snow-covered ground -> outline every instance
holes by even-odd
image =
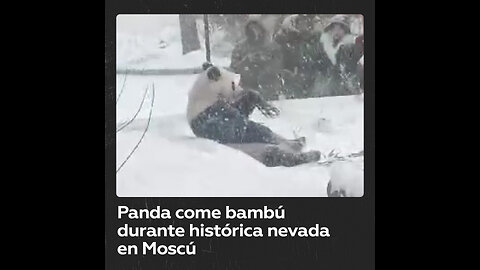
[[[153,76],[127,75],[117,75],[117,96],[124,89],[117,105],[117,124],[127,121],[137,112],[145,90],[149,86],[147,98],[136,120],[117,134],[117,169],[140,139],[147,123],[153,84],[156,91],[153,114],[149,129],[139,148],[117,174],[117,196],[132,197],[232,196],[244,197],[255,196],[270,197],[326,196],[327,183],[331,177],[338,179],[339,186],[353,178],[363,186],[363,158],[350,164],[346,170],[338,166],[328,167],[310,164],[289,168],[282,167],[268,168],[244,153],[208,140],[196,138],[188,126],[185,115],[188,91],[197,75]],[[283,100],[274,103],[282,112],[277,119],[267,119],[255,111],[253,120],[264,123],[274,131],[288,138],[293,138],[295,134],[307,137],[307,149],[315,149],[327,154],[333,149],[343,155],[363,150],[363,96],[345,96],[294,100]],[[204,52],[200,51],[182,55],[177,15],[151,15],[141,17],[117,18],[117,68],[189,68],[200,65],[204,58]],[[157,47],[158,40],[165,40],[170,45],[162,50]],[[228,65],[229,59],[213,59],[216,64]]]
[[[268,168],[244,153],[205,139],[196,138],[188,126],[185,115],[188,91],[196,75],[166,76],[131,76],[127,77],[124,91],[117,105],[117,124],[126,121],[134,115],[141,102],[146,86],[154,84],[156,92],[153,115],[149,130],[137,151],[117,175],[117,195],[122,196],[265,196],[326,196],[326,188],[330,175],[329,168],[311,163],[291,168],[280,167]],[[286,100],[274,102],[282,112],[278,118],[268,119],[256,111],[253,116],[253,120],[264,123],[274,131],[284,136],[294,138],[294,131],[300,136],[307,136],[307,149],[317,149],[327,154],[334,149],[342,154],[347,154],[363,150],[363,98],[359,96],[345,96],[294,100]],[[117,167],[121,164],[140,138],[147,123],[151,98],[150,91],[144,105],[136,120],[126,128],[117,134]],[[123,84],[124,76],[120,74],[117,78],[118,90]],[[364,166],[362,162],[358,164],[359,171]]]

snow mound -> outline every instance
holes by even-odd
[[[330,169],[330,183],[331,189],[330,193],[338,192],[339,193],[344,193],[346,197],[362,197],[364,193],[364,170],[359,166],[364,164],[357,164],[349,162],[339,162],[333,164]]]

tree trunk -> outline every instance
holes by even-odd
[[[198,50],[201,48],[196,25],[195,16],[191,15],[179,15],[181,34],[183,53],[184,55],[192,51]]]
[[[206,57],[206,61],[209,62],[211,62],[210,55],[210,40],[209,35],[210,37],[209,28],[209,24],[208,15],[205,14],[204,17],[204,22],[205,40]]]

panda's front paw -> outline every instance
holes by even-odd
[[[276,117],[280,114],[280,110],[272,105],[268,103],[265,102],[265,103],[257,105],[257,109],[265,116],[270,118],[274,118]]]

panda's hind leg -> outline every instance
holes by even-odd
[[[319,151],[297,152],[290,151],[283,149],[277,145],[271,145],[266,148],[264,157],[263,162],[266,166],[271,167],[281,166],[290,167],[308,163],[314,162],[319,160],[321,156]]]
[[[269,167],[281,166],[290,167],[313,162],[320,160],[320,151],[298,152],[287,151],[277,146],[271,146],[267,148],[265,155],[263,163]]]
[[[246,143],[236,144],[225,144],[228,146],[241,151],[257,160],[263,164],[268,167],[274,167],[281,166],[290,167],[295,166],[306,163],[314,162],[320,159],[320,151],[312,151],[301,153],[303,152],[292,151],[289,147],[284,144],[277,145],[273,144],[259,143]]]

